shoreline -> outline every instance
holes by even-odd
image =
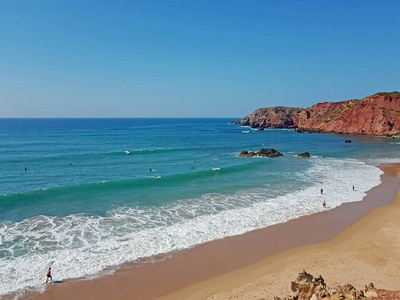
[[[98,299],[130,299],[134,297],[140,299],[152,299],[160,297],[167,299],[205,299],[218,292],[232,288],[239,285],[250,278],[255,271],[251,268],[261,269],[257,265],[269,260],[270,269],[277,264],[271,259],[284,253],[292,253],[284,259],[289,259],[301,247],[315,247],[316,244],[331,241],[336,236],[349,228],[376,207],[391,204],[399,187],[399,180],[396,176],[400,168],[400,164],[383,164],[379,166],[384,172],[381,183],[367,192],[367,196],[362,201],[343,204],[337,208],[292,220],[288,222],[249,232],[242,235],[230,237],[200,245],[188,250],[184,250],[176,253],[156,257],[157,262],[144,264],[130,263],[125,264],[113,274],[90,280],[72,279],[60,284],[49,285],[43,295],[36,292],[27,292],[22,299],[68,299],[75,298]],[[287,290],[289,290],[290,282],[294,277],[286,277]],[[294,271],[295,276],[303,269]]]

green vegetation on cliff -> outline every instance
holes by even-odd
[[[373,95],[386,96],[399,96],[400,94],[400,92],[396,91],[392,91],[394,92],[379,92]]]

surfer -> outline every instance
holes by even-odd
[[[25,166],[25,171],[27,171],[27,168]]]
[[[355,189],[354,184],[352,188],[354,192]]]
[[[52,281],[51,268],[51,266],[47,271],[47,278],[46,283],[48,283],[50,277],[50,283]]]

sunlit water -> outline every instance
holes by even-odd
[[[381,137],[363,137],[320,134],[298,134],[288,130],[257,130],[230,124],[228,119],[0,119],[0,270],[0,294],[41,285],[47,268],[51,266],[56,280],[99,274],[103,270],[123,263],[191,247],[195,245],[265,227],[323,210],[322,201],[331,209],[347,202],[360,201],[368,190],[379,184],[381,172],[376,166],[379,162],[400,162],[400,140]],[[283,153],[283,158],[241,158],[237,156],[243,150],[255,151],[263,148],[274,148]],[[300,158],[296,155],[306,151],[311,153],[311,158]],[[350,138],[353,143],[343,143]]]

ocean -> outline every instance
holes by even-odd
[[[287,129],[268,129],[261,131],[230,123],[233,119],[0,119],[0,295],[30,288],[43,289],[47,267],[52,267],[55,280],[101,275],[125,263],[190,248],[196,245],[280,223],[324,210],[321,202],[326,201],[328,210],[347,202],[361,201],[367,191],[380,183],[381,170],[376,167],[379,163],[400,162],[400,139],[396,138],[297,133]],[[237,156],[242,150],[257,151],[263,148],[273,148],[283,153],[282,158],[243,158]],[[299,158],[297,154],[308,151],[311,158]]]

